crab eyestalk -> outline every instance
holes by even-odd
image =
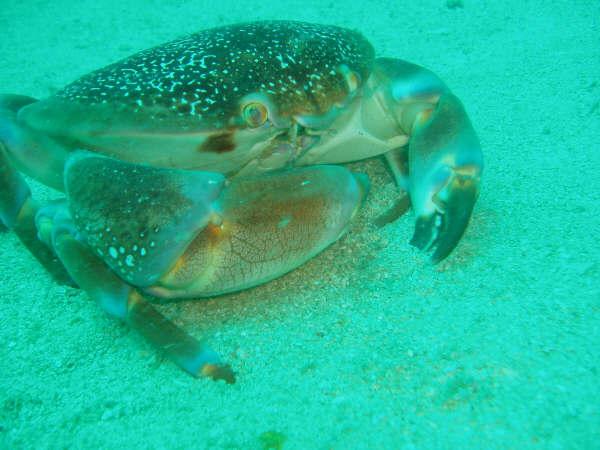
[[[478,194],[481,173],[483,168],[483,159],[479,141],[461,102],[434,73],[419,66],[398,59],[380,58],[376,62],[371,88],[381,107],[381,112],[393,118],[401,133],[409,136],[407,166],[400,164],[396,171],[400,185],[408,191],[416,217],[416,227],[411,243],[423,251],[432,251],[431,262],[436,263],[447,257],[458,243],[468,225]]]

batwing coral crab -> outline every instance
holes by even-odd
[[[434,263],[443,259],[453,250],[466,228],[477,196],[483,163],[479,141],[461,103],[437,76],[422,67],[397,59],[375,58],[372,46],[360,33],[338,27],[287,21],[272,21],[233,25],[202,31],[139,53],[84,76],[43,101],[16,95],[0,95],[0,218],[57,277],[63,270],[109,313],[129,323],[187,372],[233,382],[233,372],[216,354],[161,315],[145,298],[200,298],[241,290],[272,280],[304,263],[343,235],[369,189],[367,176],[351,172],[341,164],[383,154],[402,192],[407,193],[417,220],[412,244],[430,253]],[[65,193],[65,200],[39,207],[19,171]]]

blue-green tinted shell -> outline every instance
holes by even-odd
[[[171,124],[196,125],[200,128],[216,128],[239,125],[241,103],[248,94],[266,95],[279,117],[291,117],[297,115],[321,115],[327,113],[333,106],[342,104],[368,77],[374,58],[373,48],[360,33],[343,28],[289,21],[269,21],[226,26],[202,31],[144,51],[84,76],[57,93],[54,100],[92,109],[106,105],[118,112],[121,117],[136,113],[157,124],[161,121]]]

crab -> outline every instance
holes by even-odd
[[[316,255],[343,235],[370,188],[366,175],[352,172],[343,164],[383,155],[398,185],[400,198],[408,198],[417,219],[412,244],[429,253],[434,264],[448,256],[463,236],[478,195],[483,162],[479,141],[461,102],[436,75],[426,69],[398,59],[375,58],[373,47],[360,33],[340,27],[289,21],[271,21],[233,25],[205,30],[142,52],[84,76],[43,101],[19,95],[0,95],[0,218],[56,277],[81,287],[111,315],[126,321],[188,373],[234,382],[234,372],[216,353],[167,319],[152,304],[154,299],[209,297],[246,289],[279,277]],[[65,194],[64,199],[44,206],[37,205],[20,171]]]

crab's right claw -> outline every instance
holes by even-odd
[[[409,145],[410,197],[416,216],[416,228],[411,243],[420,249],[426,251],[433,251],[431,259],[434,264],[448,256],[460,240],[468,225],[474,205],[478,196],[481,173],[483,168],[483,158],[478,138],[462,105],[458,98],[449,92],[445,92],[440,97],[435,109],[422,111],[415,120]]]
[[[478,185],[471,176],[456,173],[441,192],[446,200],[437,202],[441,206],[439,211],[429,215],[417,216],[415,230],[411,244],[422,250],[434,249],[431,259],[434,264],[446,258],[456,246],[467,228],[478,193]]]

